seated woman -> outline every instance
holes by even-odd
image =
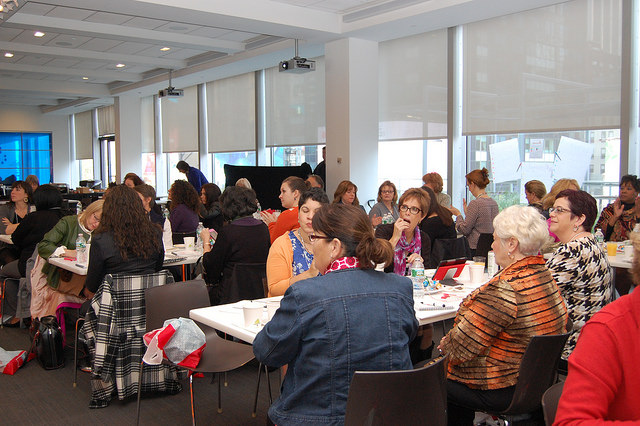
[[[210,242],[211,236],[208,229],[204,229],[201,234],[204,247],[203,264],[205,272],[205,279],[212,287],[209,292],[212,305],[234,302],[243,299],[239,295],[251,293],[257,287],[262,294],[262,282],[256,282],[246,283],[247,288],[233,288],[233,279],[235,264],[244,263],[258,264],[266,262],[270,246],[269,231],[266,225],[261,221],[252,216],[257,210],[256,194],[253,190],[237,186],[228,186],[220,198],[223,216],[230,222],[222,227],[213,247]]]
[[[640,420],[640,404],[638,404],[638,389],[640,389],[640,370],[637,363],[640,358],[640,345],[637,338],[640,334],[640,291],[636,290],[629,295],[624,296],[606,306],[592,317],[583,327],[577,344],[569,359],[569,371],[558,406],[554,425],[563,426],[582,424],[638,424]],[[632,274],[635,282],[640,282],[640,239],[632,235],[634,250],[634,262],[632,268]]]
[[[542,213],[547,220],[549,217],[549,210],[553,205],[558,194],[562,191],[566,189],[580,190],[580,187],[578,183],[575,179],[563,178],[556,181],[547,194],[543,197],[541,201],[542,205]]]
[[[352,205],[359,207],[364,210],[365,209],[361,206],[357,197],[357,192],[358,188],[354,183],[348,180],[342,180],[339,184],[334,193],[334,198],[332,202],[333,203]]]
[[[30,185],[23,181],[17,181],[12,184],[9,202],[0,206],[0,233],[10,235],[16,229],[18,225],[26,215],[35,209],[33,205],[33,191]]]
[[[97,200],[89,205],[79,216],[75,215],[64,216],[50,231],[45,234],[42,240],[37,246],[39,256],[32,272],[31,286],[32,284],[31,313],[32,318],[41,318],[48,315],[55,315],[56,309],[59,304],[65,302],[82,303],[85,297],[82,293],[84,288],[85,276],[75,274],[52,265],[46,261],[52,256],[76,258],[77,254],[75,248],[77,234],[82,234],[89,245],[92,233],[99,225],[102,213],[103,200]]]
[[[165,219],[161,207],[155,203],[156,195],[155,189],[151,186],[146,184],[136,185],[133,189],[138,193],[138,194],[143,204],[143,207],[151,222],[161,226],[163,233],[163,247],[172,247],[172,233],[170,221]]]
[[[219,232],[223,224],[223,218],[219,200],[221,193],[220,189],[215,183],[207,183],[202,186],[200,195],[201,205],[199,215],[204,227],[216,230],[214,231]]]
[[[26,275],[26,262],[33,254],[37,245],[48,231],[52,229],[64,214],[61,208],[62,204],[62,197],[59,190],[50,184],[40,186],[33,194],[36,211],[25,216],[12,234],[13,247],[17,259],[6,264],[0,271],[0,276],[18,279]],[[4,300],[3,315],[14,316],[16,312],[18,289],[18,281],[11,280],[6,282],[6,294]],[[19,322],[20,318],[13,318],[7,321],[9,326],[16,326]]]
[[[420,224],[420,230],[429,236],[432,249],[434,242],[438,239],[455,239],[457,236],[451,212],[446,208],[437,202],[431,202],[425,217]],[[425,186],[421,188],[426,191],[430,200],[436,199],[436,195],[431,188]],[[436,267],[438,265],[431,265],[432,267]]]
[[[303,193],[299,201],[298,222],[300,227],[296,230],[290,231],[276,239],[270,249],[267,261],[267,279],[269,291],[269,297],[283,295],[288,287],[296,282],[317,276],[319,272],[313,262],[313,247],[308,236],[313,233],[312,220],[315,213],[325,204],[330,203],[326,194],[321,188],[312,188]]]
[[[123,184],[131,188],[133,188],[136,186],[144,184],[144,181],[136,174],[132,172],[125,174],[123,181]]]
[[[576,344],[582,326],[597,312],[612,300],[613,294],[612,278],[608,258],[590,231],[597,215],[597,202],[588,192],[568,189],[560,192],[557,196],[553,206],[550,210],[549,228],[559,239],[561,244],[546,263],[554,278],[567,306],[569,317],[573,323],[573,328],[564,349],[560,368],[566,371],[568,358]]]
[[[377,198],[377,203],[370,209],[369,216],[374,227],[374,228],[383,223],[393,223],[399,218],[399,214],[397,204],[398,197],[397,190],[394,184],[387,180],[380,185]]]
[[[279,425],[300,424],[343,424],[350,381],[355,371],[407,370],[412,368],[408,347],[416,332],[418,324],[415,316],[411,282],[406,278],[373,270],[374,264],[391,264],[393,255],[389,242],[374,238],[370,220],[360,208],[339,204],[331,204],[322,207],[312,218],[313,233],[310,238],[314,247],[314,263],[323,275],[299,282],[288,288],[275,315],[258,334],[252,344],[256,359],[268,366],[277,367],[288,364],[280,396],[269,409],[268,416],[272,422]]]
[[[535,208],[542,212],[542,200],[546,193],[546,188],[543,182],[536,180],[531,180],[524,185],[526,198],[530,206]]]
[[[183,237],[189,235],[194,237],[199,221],[198,212],[199,210],[200,200],[194,187],[188,182],[184,180],[175,180],[169,190],[168,197],[170,201],[170,214],[169,218],[173,235],[173,244],[179,244],[183,243]]]
[[[304,180],[298,177],[290,176],[283,181],[281,185],[279,198],[285,210],[278,216],[265,211],[261,211],[262,220],[268,225],[270,236],[270,242],[273,243],[277,238],[285,233],[298,227],[298,201],[302,193],[307,189]]]
[[[138,195],[136,191],[124,185],[111,188],[104,198],[103,210],[99,226],[93,231],[84,293],[88,297],[92,297],[101,284],[106,274],[148,274],[161,270],[164,259],[161,228],[149,220]]]
[[[469,190],[475,198],[467,205],[466,200],[463,198],[463,209],[465,214],[465,218],[463,218],[460,211],[454,207],[449,209],[456,218],[456,230],[467,237],[471,252],[475,254],[480,234],[493,233],[493,222],[499,210],[497,202],[490,197],[486,191],[486,187],[490,182],[487,168],[481,170],[477,169],[470,172],[466,175],[467,185]]]
[[[451,205],[451,197],[447,194],[442,192],[443,188],[443,180],[440,174],[435,172],[431,172],[424,175],[422,178],[424,184],[423,189],[426,187],[430,188],[436,195],[436,199],[437,203],[444,207],[449,208]]]
[[[638,196],[640,192],[640,180],[634,175],[624,175],[621,179],[619,187],[619,195],[615,202],[606,206],[603,210],[597,223],[595,228],[601,228],[605,236],[605,241],[627,241],[636,223],[640,223],[640,199]]]
[[[566,306],[549,270],[545,267],[544,260],[537,253],[548,237],[547,227],[541,215],[533,208],[521,206],[510,206],[494,218],[494,241],[492,245],[497,263],[502,269],[498,274],[464,299],[457,313],[452,330],[441,340],[439,348],[443,354],[448,356],[448,380],[447,384],[448,406],[448,425],[472,425],[475,411],[500,411],[506,408],[511,401],[517,379],[521,359],[531,338],[536,335],[557,334],[564,332],[567,320]]]

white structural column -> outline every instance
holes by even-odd
[[[639,83],[639,58],[638,54],[640,41],[638,37],[638,28],[640,24],[640,0],[631,0],[623,2],[622,54],[621,103],[620,125],[621,123],[620,175],[640,173],[640,133],[639,129],[640,117],[639,99],[640,95]]]
[[[378,158],[378,42],[349,38],[330,42],[325,47],[325,90],[327,151],[326,155],[327,191],[331,199],[338,183],[346,179],[350,180],[358,186],[358,198],[363,206],[369,198],[376,198],[378,186],[377,178]]]
[[[116,137],[116,158],[117,164],[116,181],[120,183],[126,173],[133,172],[140,176],[142,175],[142,147],[141,138],[142,134],[141,119],[141,97],[133,95],[131,96],[119,96],[114,99]]]

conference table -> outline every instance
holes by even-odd
[[[267,313],[266,309],[267,304],[280,302],[282,296],[257,299],[253,301],[264,304],[263,320],[260,325],[244,326],[244,320],[243,305],[248,301],[241,301],[233,303],[202,308],[192,309],[189,314],[190,318],[196,321],[251,344],[258,333],[267,321],[266,317]],[[423,296],[415,299],[415,313],[420,325],[426,325],[449,319],[454,318],[463,299],[475,289],[488,280],[486,273],[483,281],[475,284],[467,280],[459,280],[457,286],[444,286],[437,291],[429,292]]]

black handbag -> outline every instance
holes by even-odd
[[[39,362],[44,369],[51,370],[61,368],[65,365],[63,346],[63,338],[62,331],[55,316],[46,316],[40,319],[39,326],[34,338],[34,344],[35,352]]]

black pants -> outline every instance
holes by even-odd
[[[502,411],[508,407],[512,399],[515,388],[515,386],[494,390],[484,390],[472,389],[461,383],[451,380],[447,380],[447,402],[448,426],[466,426],[473,425],[475,411],[480,411],[492,413]]]

